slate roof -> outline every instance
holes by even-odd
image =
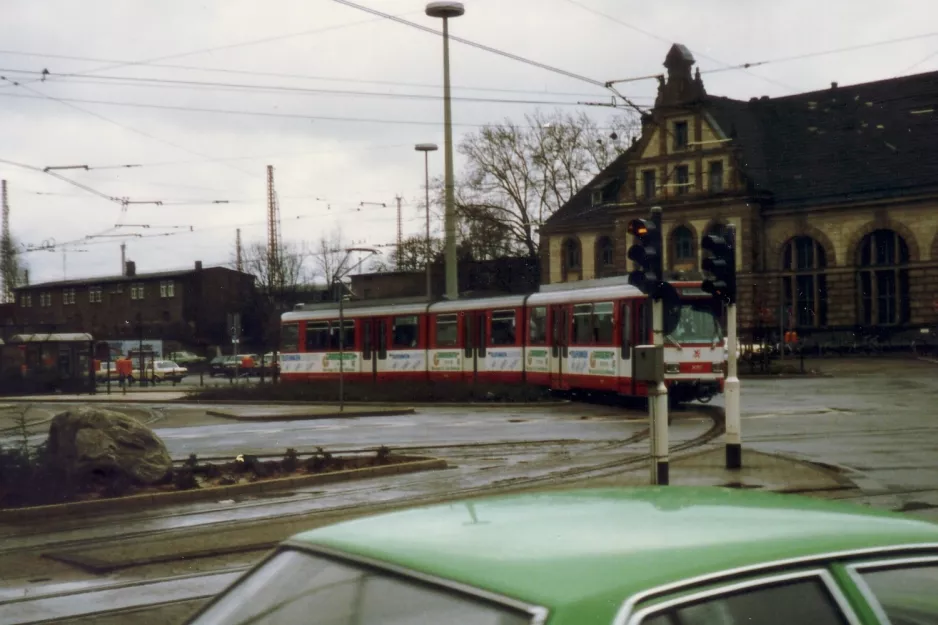
[[[608,205],[593,206],[591,198],[593,190],[604,188],[610,183],[617,189],[625,183],[628,173],[627,164],[635,149],[631,147],[616,158],[592,180],[551,216],[545,223],[544,231],[554,228],[583,223],[592,219],[601,220],[604,216]]]
[[[193,268],[189,269],[144,273],[137,273],[133,276],[119,275],[52,281],[32,284],[16,287],[14,291],[60,288],[74,286],[94,286],[107,284],[137,282],[159,279],[179,278],[200,272],[220,269],[235,272],[236,270],[224,267],[206,267],[200,270]]]
[[[713,118],[737,150],[751,193],[764,197],[767,206],[791,207],[892,198],[938,191],[938,71],[775,98],[763,98],[746,101],[707,95],[702,110]],[[633,148],[621,155],[547,221],[543,230],[584,225],[605,218],[606,209],[591,206],[591,191],[612,176],[624,182]]]
[[[741,150],[742,162],[754,190],[768,193],[776,206],[877,199],[938,190],[938,71],[905,77],[833,88],[791,96],[746,102],[710,96],[706,108]]]

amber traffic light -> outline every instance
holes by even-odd
[[[661,224],[661,208],[654,207],[648,219],[635,219],[630,222],[627,229],[628,233],[634,236],[637,241],[629,248],[627,257],[637,264],[638,268],[629,274],[629,283],[638,288],[647,295],[657,298],[663,279],[663,270]]]

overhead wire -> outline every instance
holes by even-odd
[[[370,97],[435,101],[443,100],[443,96],[438,94],[425,94],[326,89],[278,85],[264,85],[241,83],[228,83],[208,81],[193,81],[174,79],[146,78],[127,76],[108,76],[85,78],[79,74],[70,74],[48,73],[46,84],[86,84],[149,87],[170,87],[190,89],[249,91],[296,94],[316,96]],[[458,96],[452,96],[451,100],[478,103],[485,103],[556,106],[582,106],[581,102],[573,101],[545,100],[524,100],[513,98],[493,98]],[[0,68],[0,72],[11,74],[42,74],[38,71],[9,68]]]
[[[449,34],[448,39],[488,52],[580,81],[588,83],[601,88],[605,88],[605,83],[601,81],[579,74],[536,61],[461,37]],[[441,31],[362,5],[346,0],[332,0],[335,2],[368,13],[439,36],[444,35]]]
[[[293,38],[343,29],[378,21],[371,19],[334,25],[303,31],[272,36],[241,42],[197,49],[184,52],[176,53],[134,61],[124,61],[112,62],[107,65],[84,71],[87,74],[93,74],[121,67],[147,65],[151,63],[219,51],[268,43]],[[416,14],[416,10],[403,15]]]
[[[583,10],[623,26],[644,35],[671,45],[672,41],[662,36],[640,28],[616,17],[588,6],[578,0],[564,0],[568,3],[577,6]],[[769,82],[793,92],[799,91],[796,88],[768,77],[743,70],[750,75],[765,81]],[[722,65],[730,65],[713,57],[699,52],[696,53],[701,57]],[[702,69],[701,73],[705,73]]]
[[[175,105],[77,98],[54,98],[58,101],[64,102],[105,105],[123,107],[215,114],[234,115],[305,120],[409,125],[430,126],[439,127],[442,123],[437,121],[355,117],[331,116],[262,111],[254,111]],[[0,93],[0,97],[28,99],[45,99],[46,95],[41,96],[7,93]],[[453,126],[481,128],[491,125],[453,122]],[[189,151],[191,153],[210,159],[211,157]],[[249,175],[255,176],[253,172]]]
[[[220,73],[250,76],[286,78],[312,81],[341,82],[356,84],[369,84],[387,86],[398,86],[438,90],[442,89],[443,84],[406,81],[363,79],[346,77],[313,75],[292,73],[185,65],[154,63],[147,63],[145,67],[211,73]],[[511,88],[484,86],[457,85],[450,86],[453,91],[473,91],[551,96],[586,97],[594,97],[596,93]],[[8,55],[60,59],[78,61],[102,62],[131,64],[132,62],[81,56],[50,54],[12,50],[0,50],[0,55]],[[93,78],[109,78],[106,76],[96,76]]]

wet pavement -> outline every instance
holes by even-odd
[[[298,489],[277,496],[175,506],[85,519],[61,519],[54,526],[0,527],[0,578],[5,578],[0,596],[0,623],[32,622],[21,609],[24,593],[57,593],[65,589],[140,580],[154,584],[135,592],[136,601],[109,599],[97,606],[132,608],[142,601],[159,601],[159,591],[146,600],[148,589],[174,588],[167,576],[224,568],[257,558],[268,541],[330,515],[357,514],[371,507],[496,487],[543,488],[563,481],[569,484],[641,484],[646,470],[629,465],[630,459],[640,462],[648,450],[647,429],[641,411],[575,404],[543,407],[421,408],[414,415],[309,421],[235,422],[206,415],[204,406],[135,406],[135,416],[155,427],[177,460],[194,453],[204,459],[242,453],[282,454],[287,446],[304,451],[320,446],[335,451],[388,446],[424,450],[413,452],[446,457],[453,468],[444,471]],[[746,450],[786,454],[835,467],[860,488],[847,491],[831,482],[817,496],[847,499],[938,520],[938,414],[934,408],[938,390],[938,365],[916,361],[823,361],[809,365],[834,374],[834,378],[742,379],[743,441]],[[820,483],[808,464],[799,478],[772,456],[747,455],[748,465],[738,480],[744,487],[754,480],[775,490]],[[706,480],[707,463],[719,464],[721,438],[702,445],[703,454],[673,463],[674,483],[721,483],[722,477]],[[706,414],[693,408],[679,413],[671,429],[672,444],[693,443],[713,424]],[[197,555],[210,538],[246,551],[159,564],[146,559],[164,552]],[[112,564],[112,572],[95,575],[40,555],[63,553]],[[33,404],[28,413],[36,437],[62,407]],[[11,420],[20,408],[0,404],[0,437],[10,437]],[[125,622],[154,622],[154,613],[143,613]],[[32,606],[63,606],[49,597]],[[84,594],[76,606],[94,598]]]

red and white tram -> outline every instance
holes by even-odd
[[[634,346],[652,344],[650,300],[620,277],[582,283],[544,286],[538,293],[450,301],[392,302],[380,300],[353,302],[345,306],[342,329],[336,304],[302,305],[282,316],[281,378],[285,381],[337,378],[341,371],[346,379],[392,383],[419,380],[532,384],[560,390],[585,390],[606,391],[628,396],[647,396],[647,385],[633,378]],[[694,282],[672,282],[679,295],[676,330],[665,337],[665,373],[670,395],[677,401],[708,399],[723,390],[725,355],[720,306]]]

